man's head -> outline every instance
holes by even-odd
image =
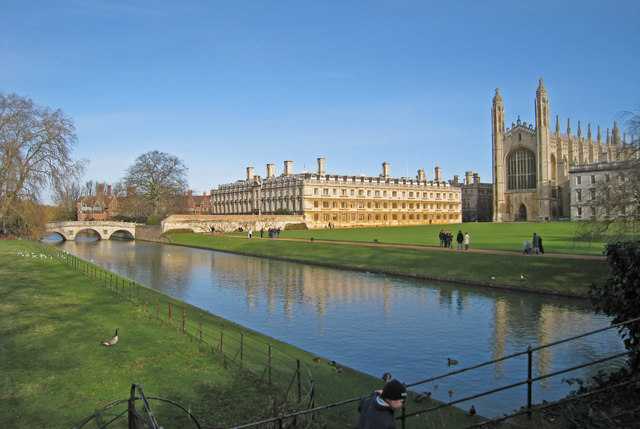
[[[401,408],[404,401],[406,397],[406,388],[401,382],[396,379],[391,379],[384,387],[381,395],[394,409]]]

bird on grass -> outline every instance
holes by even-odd
[[[497,276],[493,275],[491,276],[491,280],[495,280],[497,278],[495,277]]]
[[[106,346],[112,346],[116,344],[118,340],[118,336],[119,328],[116,328],[115,332],[115,336],[111,338],[105,340],[100,343]]]
[[[319,363],[323,360],[319,357],[317,356],[313,358],[313,361],[317,363]]]
[[[457,365],[459,362],[458,361],[454,359],[448,358],[448,366],[455,365]]]
[[[469,410],[469,415],[471,416],[475,416],[476,414],[476,410],[473,404]]]
[[[392,375],[388,372],[386,372],[382,375],[381,379],[386,382],[390,381],[392,379]]]
[[[520,279],[524,281],[525,280],[527,280],[527,276],[525,274],[521,274]]]
[[[423,392],[415,396],[415,402],[418,403],[422,402],[430,398],[431,394],[431,392]]]

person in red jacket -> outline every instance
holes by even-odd
[[[358,429],[392,429],[396,428],[396,421],[394,417],[394,410],[402,407],[406,397],[406,387],[399,380],[393,379],[385,384],[383,390],[378,390],[374,392],[360,401],[358,408],[360,415]]]

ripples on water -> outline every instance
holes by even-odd
[[[115,272],[237,323],[345,365],[376,376],[387,372],[409,384],[457,369],[477,364],[609,325],[609,319],[593,313],[587,301],[420,281],[317,267],[187,248],[129,241],[101,241],[83,243],[65,242],[58,244],[61,248]],[[420,391],[432,391],[434,398],[449,401],[448,391],[452,389],[454,399],[525,380],[527,355],[415,388]],[[624,350],[620,340],[613,330],[601,334],[534,353],[534,377]],[[496,416],[519,408],[526,403],[526,388],[523,387],[473,402],[481,415]],[[556,378],[536,384],[533,401],[552,400],[566,395],[573,388]],[[598,369],[585,369],[565,376],[585,378],[596,373]],[[448,357],[460,361],[457,367],[447,367]]]

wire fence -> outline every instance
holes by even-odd
[[[167,325],[192,338],[211,347],[214,352],[222,356],[225,367],[235,364],[256,374],[262,382],[277,386],[285,391],[284,395],[274,407],[275,417],[269,421],[280,421],[281,428],[286,420],[291,427],[309,427],[313,419],[313,413],[299,413],[314,408],[314,380],[308,367],[298,358],[270,343],[264,341],[258,334],[231,323],[134,281],[113,273],[78,257],[40,242],[41,250],[62,261],[70,268],[84,275],[105,289],[137,306],[163,325]],[[264,422],[250,424],[258,425]]]

